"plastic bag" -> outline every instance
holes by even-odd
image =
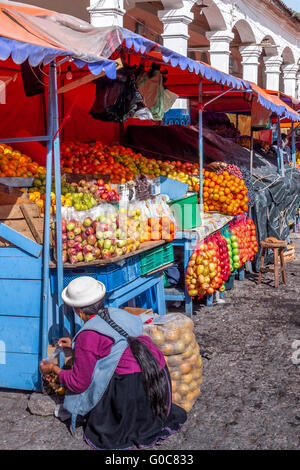
[[[165,89],[163,85],[163,77],[160,71],[157,70],[150,74],[148,72],[141,75],[137,80],[137,84],[139,91],[142,95],[144,104],[149,108],[152,114],[152,119],[161,121],[163,119],[164,115],[173,105],[178,97],[175,93]]]
[[[114,81],[106,77],[99,78],[96,82],[96,94],[95,101],[90,111],[90,113],[94,119],[105,121],[121,122],[133,117],[136,112],[145,108],[142,96],[138,90],[135,81],[134,70],[129,67],[125,67],[117,72],[117,77]]]
[[[172,398],[174,403],[182,407],[187,411],[190,411],[197,397],[199,396],[202,382],[202,360],[199,354],[194,353],[193,357],[189,360],[185,360],[183,361],[175,367],[169,366],[169,370],[172,381]]]
[[[73,264],[80,262],[88,263],[100,259],[108,259],[122,256],[139,249],[142,237],[141,228],[143,217],[139,202],[118,208],[114,205],[110,204],[101,204],[87,211],[77,211],[72,207],[62,207],[62,230],[63,252],[63,262],[69,262]]]

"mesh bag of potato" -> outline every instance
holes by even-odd
[[[202,381],[202,360],[200,354],[198,345],[193,331],[194,325],[193,321],[184,315],[175,313],[177,314],[169,314],[149,325],[144,325],[144,334],[150,336],[155,345],[163,352],[168,366],[172,382],[172,401],[183,408],[188,412],[190,411],[200,393],[200,388]]]

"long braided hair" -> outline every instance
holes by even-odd
[[[98,315],[112,327],[116,331],[127,339],[129,346],[134,357],[137,361],[141,369],[143,376],[145,386],[154,416],[164,419],[167,417],[170,403],[169,402],[169,383],[165,372],[160,368],[156,359],[144,343],[140,341],[137,337],[132,337],[111,319],[107,308],[104,308],[104,299],[92,305],[79,309],[88,316],[94,315]]]

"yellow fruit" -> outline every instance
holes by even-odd
[[[173,329],[166,333],[165,336],[166,340],[169,341],[174,342],[178,340],[180,335],[180,331],[177,329]]]
[[[180,402],[181,398],[180,394],[176,392],[172,394],[172,399],[173,403],[178,404]]]
[[[189,386],[185,383],[180,383],[179,387],[178,388],[178,393],[179,393],[184,396],[188,394],[189,392]]]
[[[182,375],[181,379],[183,383],[188,385],[193,381],[193,377],[191,373],[183,375]]]
[[[198,368],[196,370],[195,368],[192,372],[192,376],[194,380],[197,380],[201,378],[202,374],[202,369]]]
[[[184,352],[186,348],[186,347],[185,343],[181,340],[178,340],[174,345],[174,353],[176,354],[180,354]]]
[[[193,405],[192,403],[186,400],[184,402],[183,400],[180,404],[181,407],[185,409],[184,410],[187,412],[191,412],[190,411]]]
[[[182,375],[180,371],[177,369],[172,370],[171,368],[170,373],[170,374],[172,381],[179,381],[181,379],[181,375]]]
[[[191,402],[193,402],[194,398],[194,394],[193,392],[189,392],[186,396],[186,401]]]
[[[191,332],[187,332],[183,334],[182,333],[181,338],[185,345],[189,345],[193,340],[194,338],[194,334]]]
[[[157,329],[153,329],[153,331],[151,331],[150,335],[152,339],[156,346],[162,346],[165,340],[163,333],[159,330]]]
[[[168,343],[169,344],[165,344],[161,347],[161,351],[162,351],[164,355],[170,355],[174,354],[174,349],[173,345]]]
[[[177,383],[176,381],[172,381],[172,391],[173,393],[176,392],[177,388],[178,388]]]

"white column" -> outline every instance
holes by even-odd
[[[290,95],[288,96],[296,97],[296,78],[298,70],[299,70],[299,66],[295,64],[284,65],[283,70],[284,86],[284,90],[285,94]]]
[[[263,59],[265,64],[266,80],[266,89],[270,90],[279,91],[280,89],[280,84],[281,66],[283,62],[283,58],[279,56],[268,56]]]
[[[164,28],[162,36],[164,45],[166,47],[187,57],[188,40],[190,36],[188,31],[189,25],[193,20],[194,14],[190,12],[191,5],[188,5],[178,9],[162,10],[158,12],[158,16],[163,24]]]
[[[123,17],[126,12],[124,8],[124,0],[90,0],[90,7],[87,8],[90,14],[90,21],[93,26],[98,27],[119,26],[123,27]]]
[[[256,84],[258,83],[258,76],[259,58],[262,52],[262,47],[254,45],[248,46],[243,46],[239,48],[242,57],[243,75],[244,80],[250,81]]]
[[[210,62],[213,67],[217,69],[226,73],[229,73],[229,60],[231,52],[230,51],[230,43],[234,38],[234,34],[230,31],[211,31],[206,33],[206,37],[210,42],[210,51],[209,49],[210,57]]]
[[[300,72],[297,76],[297,92],[296,97],[299,101],[300,99]]]
[[[164,46],[182,55],[187,56],[189,34],[188,30],[189,28],[189,24],[193,21],[194,15],[190,10],[191,6],[190,2],[184,2],[184,7],[177,9],[169,9],[158,11],[158,16],[163,24],[163,32],[162,37]],[[188,102],[184,99],[177,99],[172,108],[175,109],[188,109]]]

